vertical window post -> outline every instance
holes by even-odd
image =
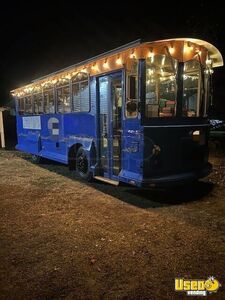
[[[181,117],[182,115],[183,97],[183,80],[184,64],[183,62],[179,62],[178,66],[177,79],[178,86],[177,93],[177,101],[176,116],[177,116]]]
[[[57,91],[55,83],[53,86],[53,97],[54,101],[53,99],[54,103],[54,112],[52,113],[56,113],[58,109],[57,102]]]
[[[145,116],[145,111],[146,93],[146,63],[145,59],[140,59],[139,62],[139,69],[138,67],[139,72],[138,76],[139,80],[139,92],[138,90],[140,102],[141,108],[141,114],[142,118],[141,120],[141,124],[143,124]]]

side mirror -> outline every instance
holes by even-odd
[[[128,113],[133,113],[137,111],[137,105],[135,101],[133,100],[129,100],[126,104],[126,109]]]

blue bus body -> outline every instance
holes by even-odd
[[[78,150],[82,147],[86,155],[88,166],[88,171],[93,177],[97,176],[118,182],[125,182],[139,187],[158,186],[165,186],[182,183],[200,178],[209,174],[212,168],[208,160],[208,149],[209,123],[207,117],[193,117],[189,118],[180,116],[159,118],[145,118],[143,110],[145,109],[142,85],[146,83],[142,75],[145,67],[142,59],[139,63],[139,88],[138,95],[141,100],[137,115],[131,118],[126,117],[126,85],[127,77],[125,68],[89,76],[89,95],[90,107],[89,112],[76,112],[58,113],[56,109],[55,113],[29,114],[19,114],[18,101],[16,101],[17,109],[17,128],[18,142],[16,149],[30,153],[36,156],[45,158],[69,165],[71,169],[76,169],[76,157]],[[118,106],[114,98],[116,93],[121,93],[122,103]],[[178,94],[177,102],[181,101]]]
[[[209,125],[207,119],[189,120],[177,120],[177,125],[174,121],[168,124],[168,120],[155,120],[146,126],[141,125],[141,118],[129,119],[123,118],[122,123],[122,129],[121,162],[122,164],[120,173],[116,176],[109,170],[104,174],[102,174],[99,165],[95,162],[89,166],[94,175],[105,175],[104,177],[116,180],[138,186],[157,186],[181,183],[187,180],[193,180],[208,175],[212,167],[208,162],[208,149],[207,144],[201,145],[197,142],[193,141],[190,131],[199,130],[205,134],[206,142],[209,131]],[[90,81],[91,95],[90,99],[91,103],[91,109],[89,113],[46,114],[30,116],[17,115],[17,128],[18,142],[16,149],[65,164],[69,164],[70,152],[74,147],[81,146],[85,149],[90,162],[92,162],[92,156],[98,154],[98,142],[101,138],[98,128],[99,117],[96,105],[96,78],[92,77]],[[160,155],[152,154],[155,145],[160,146]],[[25,129],[23,123],[30,123],[32,128]],[[109,150],[108,159],[112,164],[113,157]],[[49,129],[48,122],[53,119],[53,126]],[[112,136],[107,140],[112,144]]]

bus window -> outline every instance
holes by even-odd
[[[89,86],[88,77],[86,73],[78,73],[72,80],[73,84],[72,85],[72,108],[73,112],[89,112],[90,108],[89,93]]]
[[[71,112],[70,103],[70,98],[69,85],[59,88],[57,88],[57,112],[62,113],[66,113]]]
[[[195,117],[199,115],[200,101],[200,83],[201,85],[200,78],[200,64],[199,62],[195,60],[190,60],[192,61],[185,62],[184,65],[183,86],[183,94],[182,111],[182,115],[186,117]]]
[[[18,98],[18,111],[20,115],[24,114],[25,108],[25,99],[24,98],[20,98],[19,100]]]
[[[32,114],[33,110],[32,105],[33,107],[32,102],[32,96],[29,96],[25,97],[25,113],[28,114]]]
[[[176,103],[177,85],[176,78],[177,66],[177,62],[172,58],[165,55],[154,55],[156,56],[146,59],[146,100],[145,115],[147,118],[154,117],[171,117],[175,116],[176,110]]]
[[[137,117],[138,111],[138,101],[139,103],[138,96],[138,65],[137,60],[133,60],[132,64],[132,68],[131,70],[127,72],[127,80],[126,107],[126,117],[129,118],[133,118]]]
[[[47,113],[54,113],[55,111],[54,98],[53,93],[53,89],[48,90],[44,91],[44,112]]]
[[[43,112],[43,104],[42,93],[37,93],[39,94],[34,94],[33,96],[34,110],[34,114],[42,114]]]

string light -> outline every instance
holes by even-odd
[[[122,63],[122,61],[120,57],[118,55],[116,62],[117,65],[121,65]]]
[[[185,53],[189,51],[187,46],[185,45],[184,44],[183,52]]]
[[[55,78],[49,77],[43,80],[43,79],[34,83],[39,85],[32,84],[30,87],[29,85],[21,88],[16,91],[12,92],[12,94],[17,95],[22,92],[28,94],[32,92],[35,88],[35,92],[40,89],[43,88],[49,84],[55,84],[58,82],[65,82],[69,79],[78,74],[77,72],[86,72],[91,70],[94,72],[98,72],[104,69],[108,69],[112,67],[116,70],[116,66],[123,65],[126,61],[125,57],[128,57],[132,59],[136,59],[136,57],[139,57],[139,48],[128,49],[125,55],[122,51],[118,54],[114,54],[108,57],[104,57],[96,61],[90,63],[85,66],[81,66],[76,69],[67,69],[66,71],[58,73]],[[169,41],[166,47],[166,52],[162,52],[162,47],[158,49],[156,46],[151,46],[151,45],[144,49],[145,53],[145,57],[150,58],[151,64],[158,59],[158,51],[161,51],[162,56],[160,58],[161,64],[160,75],[164,76],[167,74],[165,66],[167,63],[167,55],[176,53],[181,50],[173,40],[173,42]],[[202,45],[198,45],[193,43],[189,41],[184,41],[182,45],[183,45],[183,52],[189,53],[185,59],[186,60],[193,55],[197,55],[201,56],[203,52],[205,53],[205,49]],[[205,61],[205,65],[208,67],[212,67],[213,60],[207,55],[207,59]],[[156,71],[154,69],[152,64],[151,69],[148,70],[149,80]],[[193,50],[193,54],[189,52]],[[208,69],[211,74],[212,71]]]
[[[187,42],[187,44],[184,44],[184,50],[182,50],[186,53],[191,52],[189,51],[193,51],[194,48],[193,45],[190,44],[190,42]]]
[[[190,48],[191,51],[192,49],[193,51],[194,47],[190,42],[187,42],[188,48]]]
[[[172,44],[169,48],[169,52],[170,54],[174,54],[175,50],[175,49]]]
[[[105,69],[108,69],[109,67],[108,61],[109,60],[105,59],[103,66]]]
[[[131,59],[135,59],[136,58],[134,48],[131,52],[130,57]]]
[[[148,57],[149,56],[151,60],[151,63],[155,62],[154,61],[154,54],[153,49],[150,49]]]
[[[98,71],[98,67],[97,67],[96,63],[94,63],[91,68],[93,71]]]
[[[206,74],[213,74],[214,72],[214,70],[210,68],[207,69],[203,72]]]
[[[23,92],[24,93],[31,93],[33,89],[33,87],[28,87],[24,89]]]
[[[38,86],[34,86],[33,90],[36,92],[40,91],[41,87],[42,86],[36,85]]]
[[[212,60],[208,58],[206,61],[206,65],[211,65],[212,64]]]

